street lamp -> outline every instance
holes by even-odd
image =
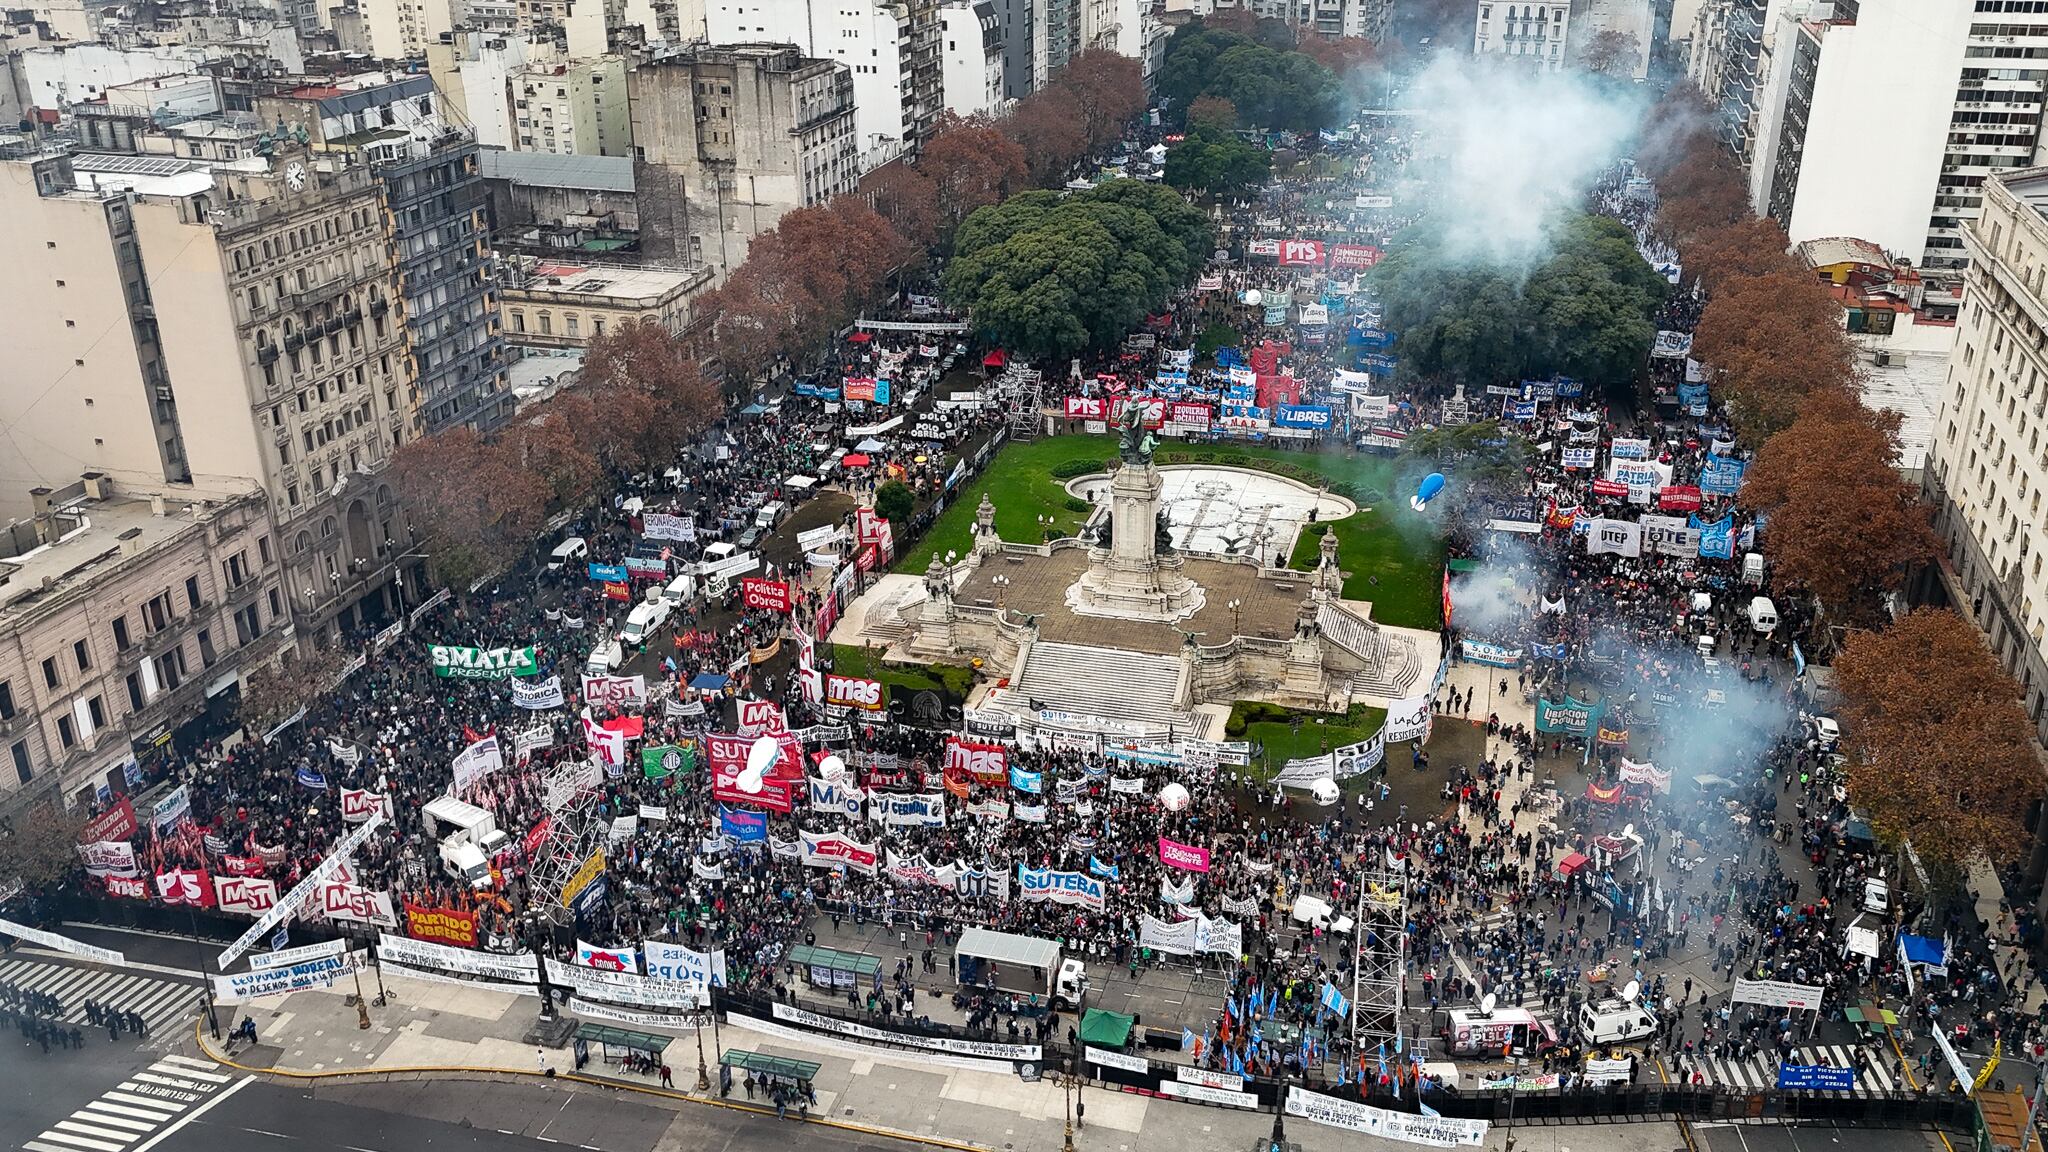
[[[710,1084],[702,1041],[703,1021],[700,1017],[695,1028],[698,1063],[698,1077],[697,1088],[700,1093],[708,1093]]]
[[[1233,598],[1228,601],[1226,605],[1233,614],[1233,627],[1232,631],[1233,637],[1238,635],[1243,600],[1239,598]]]
[[[1012,583],[1012,578],[1004,574],[999,573],[991,576],[991,582],[996,590],[997,607],[999,611],[1004,610],[1006,590]]]
[[[1074,1095],[1077,1074],[1074,1053],[1070,1050],[1067,1055],[1067,1074],[1062,1080],[1065,1105],[1065,1120],[1062,1152],[1075,1152],[1074,1135]]]
[[[1515,1147],[1514,1124],[1514,1107],[1520,1072],[1526,1063],[1525,1057],[1515,1056],[1511,1062],[1508,1107],[1506,1121],[1505,1152],[1513,1152]]]

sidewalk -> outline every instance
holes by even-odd
[[[633,1091],[644,1101],[668,1107],[719,1106],[774,1112],[749,1104],[737,1085],[730,1100],[716,1099],[716,1046],[819,1063],[812,1123],[954,1149],[989,1149],[1004,1152],[1059,1152],[1064,1143],[1065,1093],[1053,1082],[1024,1083],[1017,1076],[955,1067],[916,1054],[812,1036],[797,1041],[736,1025],[720,1025],[715,1036],[682,1031],[666,1055],[675,1088],[662,1090],[658,1078],[627,1075],[593,1057],[581,1075],[574,1074],[569,1049],[537,1051],[521,1039],[538,1006],[534,998],[398,976],[386,971],[383,984],[394,999],[371,1011],[372,1028],[361,1030],[341,991],[304,991],[239,1005],[224,1029],[248,1015],[256,1020],[260,1043],[231,1053],[201,1031],[195,1035],[199,1054],[240,1069],[299,1080],[386,1075],[395,1079],[537,1077],[552,1068],[559,1082]],[[1270,1137],[1272,1114],[1179,1102],[1090,1087],[1080,1090],[1087,1116],[1074,1144],[1085,1152],[1132,1152],[1142,1138],[1148,1145],[1211,1149],[1253,1149]],[[1516,1146],[1529,1152],[1609,1152],[1666,1151],[1683,1143],[1674,1125],[1660,1123],[1516,1130]],[[1287,1138],[1307,1152],[1336,1152],[1357,1147],[1359,1134],[1296,1120],[1287,1125]],[[695,1092],[697,1045],[701,1038],[713,1093]],[[1487,1145],[1502,1148],[1506,1133],[1496,1127]]]

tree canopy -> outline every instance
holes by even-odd
[[[1182,139],[1168,149],[1165,164],[1165,181],[1173,187],[1186,191],[1229,196],[1263,184],[1270,170],[1271,160],[1268,152],[1247,142],[1228,129],[1206,121],[1192,122]]]
[[[955,234],[955,257],[944,273],[943,290],[949,302],[969,310],[976,324],[1004,346],[1031,358],[1059,358],[1089,347],[1110,347],[1189,279],[1209,250],[1212,237],[1206,217],[1170,189],[1125,179],[1082,193],[1026,192],[971,214]]]
[[[1402,371],[1476,386],[1517,378],[1562,374],[1606,387],[1630,381],[1656,335],[1652,317],[1669,286],[1642,258],[1627,227],[1608,217],[1575,215],[1559,222],[1553,254],[1524,277],[1513,270],[1462,263],[1446,256],[1434,231],[1416,229],[1397,238],[1392,252],[1372,271],[1374,286],[1385,306],[1387,326],[1399,332]]]
[[[2008,861],[2029,843],[2023,823],[2028,806],[2041,794],[2041,768],[2032,744],[2033,729],[2019,701],[2019,689],[1968,622],[1951,611],[1921,607],[1879,631],[1857,631],[1847,639],[1834,664],[1844,702],[1841,715],[1849,765],[1848,788],[1851,801],[1868,811],[1880,835],[1894,842],[1909,836],[1920,854],[1953,878],[1976,855]]]
[[[1302,133],[1314,132],[1335,122],[1342,104],[1342,87],[1332,70],[1304,52],[1270,46],[1233,31],[1210,27],[1197,20],[1182,26],[1170,39],[1158,81],[1158,92],[1184,111],[1203,96],[1229,100],[1239,115],[1239,126],[1289,130]]]

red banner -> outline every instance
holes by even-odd
[[[477,944],[477,926],[475,913],[451,909],[425,907],[406,901],[404,907],[407,934],[416,939],[473,949]]]
[[[1105,400],[1094,397],[1068,397],[1065,401],[1065,416],[1070,419],[1083,419],[1100,420],[1105,419]]]
[[[1291,405],[1299,403],[1300,385],[1296,377],[1274,374],[1258,374],[1256,381],[1256,400],[1259,407],[1270,409],[1282,404]]]
[[[1375,246],[1336,244],[1330,248],[1330,259],[1332,268],[1361,269],[1373,267],[1382,258],[1382,251]]]
[[[753,741],[742,737],[713,734],[706,737],[706,750],[712,776],[714,797],[726,802],[790,813],[794,807],[794,789],[788,781],[774,779],[774,771],[764,775],[760,792],[751,793],[740,790],[737,781],[746,767],[747,755]]]
[[[131,799],[124,796],[119,802],[86,823],[77,837],[80,843],[91,843],[105,841],[127,841],[133,837],[138,828]]]
[[[847,377],[843,384],[843,398],[848,400],[874,401],[876,394],[876,377]]]
[[[554,817],[550,815],[543,818],[530,829],[522,839],[522,852],[530,859],[537,853],[545,842],[553,827]]]
[[[1695,486],[1666,486],[1659,491],[1658,502],[1660,508],[1673,511],[1698,511],[1702,506],[1702,490]]]
[[[998,744],[984,744],[964,741],[950,736],[946,742],[946,772],[963,774],[986,786],[1006,786],[1009,782],[1006,747]]]
[[[141,876],[128,876],[109,875],[105,877],[107,895],[114,897],[145,900],[151,897],[150,881]]]
[[[230,875],[238,877],[255,877],[263,875],[266,866],[260,857],[246,856],[224,856],[221,860],[221,868]]]
[[[746,576],[741,583],[741,597],[743,605],[748,608],[788,613],[792,607],[790,586],[786,582]]]
[[[878,711],[884,708],[883,686],[878,681],[853,677],[833,673],[825,675],[825,702],[832,705],[854,707],[869,711]]]
[[[606,599],[623,602],[632,600],[632,593],[629,583],[607,581],[602,584],[602,593]]]
[[[864,572],[872,571],[878,563],[878,551],[876,545],[869,544],[862,547],[856,556],[856,566],[859,571]]]
[[[277,892],[276,884],[268,879],[237,877],[214,877],[217,906],[221,911],[236,912],[258,918],[276,904]]]
[[[162,902],[171,905],[188,905],[200,907],[212,907],[214,899],[213,888],[207,873],[203,871],[180,869],[157,873],[155,880],[158,896]]]
[[[1290,239],[1279,242],[1278,262],[1284,266],[1311,266],[1320,267],[1324,262],[1324,245],[1321,241],[1298,239]]]
[[[1628,496],[1629,486],[1620,482],[1603,479],[1596,479],[1593,484],[1593,492],[1595,496],[1609,498],[1624,497]]]
[[[1206,403],[1190,402],[1174,402],[1171,407],[1171,417],[1174,422],[1194,431],[1207,431],[1211,428],[1213,408]]]

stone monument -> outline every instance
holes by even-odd
[[[1110,530],[1106,541],[1098,537],[1090,552],[1090,566],[1067,591],[1066,603],[1076,614],[1158,622],[1181,621],[1199,610],[1204,601],[1203,589],[1185,575],[1183,559],[1174,552],[1160,516],[1161,477],[1152,460],[1155,440],[1143,425],[1144,407],[1130,404],[1120,427],[1119,463],[1110,476]]]

